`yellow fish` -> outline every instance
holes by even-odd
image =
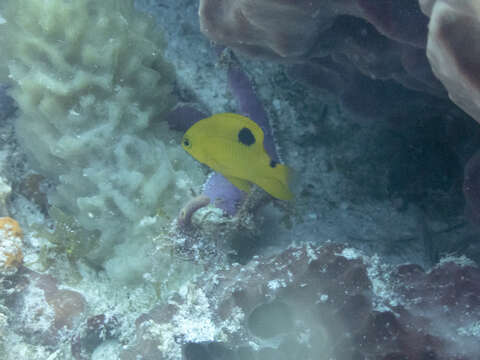
[[[182,147],[197,160],[225,176],[230,182],[241,190],[248,192],[252,183],[257,185],[276,198],[284,200],[292,199],[293,195],[289,188],[289,168],[272,160],[265,150],[263,145],[264,134],[261,128],[253,121],[247,117],[231,113],[221,113],[198,121],[187,130],[182,139]]]

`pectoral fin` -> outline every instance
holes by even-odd
[[[251,183],[249,181],[242,179],[234,177],[226,176],[227,180],[228,180],[235,186],[239,189],[248,193],[249,192],[251,187]]]

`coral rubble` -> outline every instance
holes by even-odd
[[[174,295],[167,304],[157,307],[137,319],[137,341],[122,353],[121,360],[133,360],[139,355],[145,358],[180,359],[193,359],[202,354],[202,359],[216,359],[215,354],[228,354],[231,359],[243,359],[242,354],[249,353],[249,359],[277,358],[282,359],[315,359],[321,356],[326,358],[347,359],[475,359],[479,333],[473,331],[480,322],[480,270],[475,267],[446,261],[428,273],[416,265],[405,265],[394,268],[381,264],[376,257],[367,257],[350,248],[332,244],[314,248],[309,245],[289,248],[280,254],[269,258],[256,257],[245,266],[233,265],[203,278],[180,294]]]

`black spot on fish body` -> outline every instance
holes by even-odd
[[[277,164],[277,162],[273,160],[271,160],[270,163],[270,167],[275,168]]]
[[[248,146],[253,145],[255,142],[256,141],[254,136],[250,129],[249,129],[245,127],[241,129],[238,134],[238,139],[240,142],[241,143]]]

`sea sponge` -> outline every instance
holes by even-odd
[[[178,145],[177,136],[169,130],[164,115],[175,102],[172,92],[174,77],[173,67],[163,59],[164,40],[151,19],[134,8],[133,0],[78,0],[74,1],[54,0],[9,0],[0,5],[0,11],[6,22],[0,25],[0,62],[8,65],[8,74],[3,74],[11,84],[10,93],[19,106],[19,116],[16,123],[17,134],[34,170],[57,184],[49,196],[49,203],[75,218],[82,227],[90,232],[91,246],[86,252],[90,262],[99,266],[116,254],[115,246],[126,241],[139,247],[149,243],[169,221],[168,216],[156,216],[159,206],[171,219],[189,196],[191,187],[204,179],[201,170]],[[116,264],[131,264],[139,269],[150,268],[148,262],[154,259],[129,252],[129,262],[118,260]],[[124,271],[115,271],[110,274],[142,274],[126,265]]]
[[[384,0],[380,1],[354,0],[331,1],[327,0],[290,1],[278,0],[199,0],[200,29],[209,38],[215,42],[251,56],[274,60],[294,65],[291,74],[316,88],[324,89],[337,95],[346,109],[366,120],[383,118],[387,116],[407,116],[405,103],[416,104],[409,99],[432,101],[431,94],[442,99],[446,97],[445,91],[430,69],[425,53],[428,19],[421,11],[417,0]]]
[[[478,40],[480,36],[480,4],[475,0],[460,0],[456,1],[446,0],[420,0],[421,9],[430,17],[427,50],[427,55],[435,74],[447,89],[451,100],[478,122],[480,122],[480,79],[479,75],[480,67],[480,46]]]
[[[17,221],[9,217],[0,217],[0,275],[11,275],[15,273],[23,262],[22,243],[22,237],[23,237],[21,228]]]

